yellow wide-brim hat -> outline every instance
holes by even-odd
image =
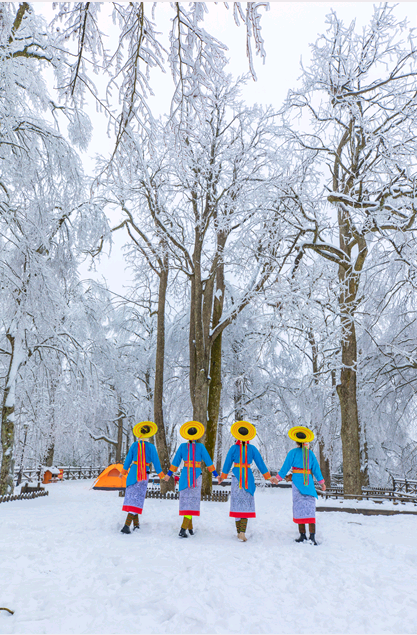
[[[143,421],[136,424],[133,429],[133,433],[136,437],[141,439],[148,438],[154,436],[158,429],[157,425],[153,422],[149,421]]]
[[[196,440],[200,438],[204,435],[205,431],[204,425],[202,423],[195,421],[188,421],[181,426],[180,431],[180,435],[184,438],[188,440]]]
[[[237,439],[243,441],[249,441],[253,439],[256,435],[256,428],[250,423],[246,421],[236,421],[231,427],[230,433]]]
[[[308,443],[313,440],[315,436],[313,432],[309,429],[303,426],[295,426],[289,430],[288,435],[290,439],[299,443]]]

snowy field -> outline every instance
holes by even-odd
[[[295,544],[296,528],[291,519],[291,491],[287,489],[257,490],[256,501],[258,519],[249,521],[247,544],[237,540],[233,521],[228,517],[229,503],[202,503],[202,516],[196,520],[197,534],[185,540],[179,538],[178,501],[146,500],[140,531],[125,536],[119,532],[126,514],[121,511],[122,500],[116,493],[90,490],[93,480],[51,484],[49,497],[0,504],[0,606],[15,610],[14,616],[0,610],[0,633],[89,633],[289,633],[417,633],[417,515],[369,516],[332,512],[318,513],[318,546]]]

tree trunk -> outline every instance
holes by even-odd
[[[325,447],[322,438],[319,438],[319,457],[320,469],[326,484],[329,488],[331,481],[330,462],[328,458],[325,454]]]
[[[123,443],[124,423],[124,419],[125,415],[121,408],[120,399],[119,402],[119,409],[117,423],[117,439],[115,463],[121,463],[122,459]]]
[[[245,420],[246,415],[246,411],[244,405],[244,399],[245,379],[239,376],[234,383],[234,401],[235,421]]]
[[[51,422],[49,434],[46,451],[44,455],[43,463],[42,464],[47,467],[52,467],[54,458],[56,426],[56,393],[59,381],[55,378],[50,378],[48,391],[49,393],[49,402],[51,413]],[[61,365],[58,372],[55,368],[56,377],[60,376]]]
[[[217,431],[217,439],[216,462],[216,470],[220,475],[222,467],[223,447],[223,428],[222,415],[220,410],[219,412],[219,419]]]
[[[355,325],[352,319],[345,320],[342,347],[342,366],[340,382],[337,388],[341,409],[341,432],[343,463],[343,472],[344,494],[351,496],[361,494],[361,473],[360,458],[359,425],[357,402],[356,383],[357,346],[356,341]]]
[[[165,337],[165,317],[166,295],[169,271],[168,264],[168,256],[164,255],[163,266],[160,271],[159,278],[158,306],[157,323],[157,339],[155,369],[154,398],[154,420],[158,428],[155,438],[156,446],[162,469],[165,473],[169,470],[170,464],[170,459],[167,444],[163,413],[163,395],[164,373]],[[169,482],[161,481],[160,486],[162,494],[168,491],[175,491],[175,481],[172,476]]]
[[[151,383],[151,369],[149,368],[148,367],[145,373],[145,381],[146,399],[148,403],[148,409],[147,420],[151,420],[152,403],[153,397],[153,393]]]
[[[215,458],[214,454],[215,450],[221,399],[222,383],[222,333],[220,333],[212,344],[210,352],[210,380],[208,400],[208,412],[207,427],[205,439],[205,445],[208,452],[214,463]],[[218,325],[222,317],[223,309],[225,287],[224,276],[224,266],[221,260],[216,270],[216,292],[214,296],[213,307],[212,330]],[[203,477],[202,494],[210,494],[212,490],[212,475],[207,469],[203,473]],[[224,240],[222,234],[218,238],[218,248],[222,249],[224,245]]]
[[[362,441],[361,446],[361,484],[363,488],[369,486],[368,451],[368,446],[366,432],[366,427],[364,423],[360,421],[361,437]]]
[[[205,445],[210,457],[215,458],[214,454],[215,450],[217,434],[221,394],[222,387],[221,378],[222,344],[222,335],[220,334],[213,344],[211,352],[210,380],[208,409],[208,415],[207,428],[205,438]],[[210,494],[212,490],[212,475],[207,469],[203,474],[203,485],[202,494]]]
[[[361,479],[359,424],[357,397],[357,345],[355,325],[355,312],[361,272],[368,252],[365,239],[360,236],[356,236],[357,256],[353,263],[352,256],[353,245],[351,227],[351,219],[346,208],[340,207],[338,211],[339,237],[339,246],[346,256],[344,261],[339,264],[339,279],[340,285],[339,304],[342,333],[341,349],[342,353],[342,366],[340,383],[337,388],[341,409],[341,432],[343,463],[343,472],[344,494],[350,496],[356,496],[362,494]]]
[[[0,473],[0,495],[13,494],[14,488],[14,442],[15,424],[14,420],[15,408],[15,394],[17,375],[22,362],[22,343],[19,336],[13,336],[8,333],[7,338],[10,344],[11,348],[10,362],[6,378],[2,404],[2,425],[1,432],[2,454],[2,461]]]
[[[45,455],[44,462],[43,464],[47,467],[52,467],[53,465],[55,442],[53,438],[51,438],[46,452]]]
[[[20,463],[20,467],[17,481],[16,486],[20,485],[23,477],[24,461],[25,451],[27,440],[28,426],[26,423],[24,426],[24,437],[22,451]]]
[[[319,457],[320,469],[323,475],[323,477],[327,485],[330,486],[330,462],[325,452],[325,445],[322,433],[323,420],[322,420],[317,430],[318,441],[319,445]],[[319,364],[318,349],[314,334],[312,329],[308,329],[308,337],[311,348],[312,357],[313,381],[317,389],[316,397],[318,400],[319,394]],[[321,408],[321,418],[323,418],[323,408]]]

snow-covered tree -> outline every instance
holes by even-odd
[[[5,384],[2,400],[2,463],[0,477],[0,493],[12,490],[16,387],[19,370],[33,357],[52,347],[66,356],[75,345],[73,336],[67,327],[70,313],[67,291],[76,278],[77,255],[96,239],[95,231],[104,231],[95,208],[83,204],[84,177],[78,155],[53,122],[56,105],[48,94],[42,73],[43,65],[59,66],[44,22],[34,15],[28,4],[22,3],[15,15],[13,6],[4,3],[1,8],[0,93],[0,272],[2,303],[2,354],[5,360]],[[71,122],[75,110],[68,108],[65,112]]]
[[[125,133],[129,135],[133,126],[145,127],[149,135],[153,134],[150,126],[153,117],[147,101],[148,96],[153,94],[151,75],[154,68],[166,73],[166,68],[171,71],[174,83],[172,103],[173,112],[183,107],[185,99],[193,99],[204,107],[204,102],[201,98],[201,87],[207,85],[207,78],[225,64],[227,47],[203,28],[204,16],[209,11],[205,2],[170,3],[171,24],[168,51],[158,26],[158,3],[133,2],[127,3],[55,2],[56,14],[52,24],[59,32],[57,44],[61,50],[70,50],[73,59],[63,68],[59,84],[60,90],[70,101],[82,106],[90,94],[95,97],[109,118],[109,124],[114,130],[117,147]],[[246,51],[252,76],[256,77],[253,60],[253,46],[256,54],[264,58],[266,54],[261,33],[261,9],[269,10],[269,2],[233,2],[234,21],[239,26],[242,21],[246,29]],[[113,25],[118,29],[116,38],[108,43],[105,38],[102,14],[109,6]],[[105,97],[101,95],[92,78],[97,73],[107,77]],[[118,96],[114,102],[114,92]],[[227,9],[229,4],[223,3]]]
[[[126,219],[121,223],[129,230],[131,240],[136,241],[136,254],[141,262],[143,256],[161,277],[163,258],[167,258],[178,285],[187,284],[186,298],[189,314],[190,394],[194,418],[208,425],[205,442],[209,452],[214,453],[221,392],[221,337],[223,331],[263,288],[274,272],[274,267],[279,257],[283,260],[294,247],[294,232],[287,236],[277,210],[275,181],[283,178],[283,168],[277,160],[274,142],[276,135],[272,110],[244,107],[238,100],[240,81],[236,84],[219,71],[211,79],[211,90],[205,89],[206,118],[203,122],[191,103],[178,120],[171,118],[167,125],[154,124],[152,137],[158,143],[150,143],[142,132],[130,134],[119,147],[106,172],[110,181],[105,182],[106,192],[111,191]],[[230,283],[235,289],[224,313],[223,308]],[[272,265],[270,255],[276,259]]]
[[[339,313],[343,331],[341,342],[342,368],[337,389],[341,406],[344,484],[346,494],[356,494],[361,492],[360,429],[357,401],[357,368],[358,362],[356,324],[357,311],[362,300],[361,281],[371,246],[376,240],[395,239],[413,228],[417,210],[415,206],[417,98],[415,90],[417,52],[415,36],[405,23],[395,19],[393,7],[385,4],[375,7],[371,22],[359,34],[355,29],[355,22],[346,27],[333,11],[328,17],[328,30],[312,47],[312,60],[310,66],[302,69],[301,87],[290,91],[284,109],[288,133],[295,152],[316,152],[318,169],[324,171],[325,195],[338,217],[334,224],[331,212],[328,224],[300,215],[300,221],[307,230],[301,253],[312,250],[336,265],[334,271],[339,283]],[[297,124],[295,118],[302,114]]]

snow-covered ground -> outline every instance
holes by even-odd
[[[417,633],[417,515],[369,516],[335,512],[318,513],[318,546],[295,544],[296,528],[291,519],[291,491],[287,489],[258,490],[256,495],[257,519],[249,521],[247,544],[237,541],[233,520],[228,517],[229,503],[202,502],[202,516],[195,521],[196,535],[185,540],[179,538],[178,502],[147,498],[140,531],[127,535],[119,533],[125,516],[121,510],[122,500],[116,493],[90,490],[93,480],[51,484],[49,497],[0,504],[0,606],[15,610],[14,616],[0,610],[0,633],[120,633]]]

